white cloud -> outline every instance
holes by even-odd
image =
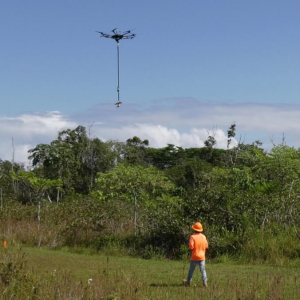
[[[185,148],[196,147],[203,147],[208,135],[212,135],[216,138],[218,148],[227,148],[227,138],[224,132],[220,129],[212,130],[192,128],[192,129],[186,132],[180,132],[176,129],[159,125],[143,124],[136,124],[129,126],[123,126],[119,128],[111,128],[103,126],[96,127],[94,130],[95,135],[103,140],[114,139],[125,141],[129,138],[136,136],[140,137],[143,140],[148,139],[151,147],[158,148],[164,147],[171,144]],[[237,141],[233,138],[232,142],[232,146],[236,145]]]
[[[44,136],[52,136],[62,129],[62,128],[66,128],[76,126],[75,122],[70,121],[59,112],[55,111],[52,112],[27,114],[23,114],[17,117],[0,117],[0,134],[11,135],[15,135],[24,137],[29,138],[39,135]]]
[[[273,145],[270,142],[270,137],[274,137],[275,142],[280,142],[284,132],[288,145],[298,147],[300,146],[300,105],[290,104],[268,104],[246,103],[224,104],[216,103],[203,103],[191,98],[174,98],[153,102],[151,106],[144,108],[129,104],[125,104],[119,109],[114,108],[113,105],[102,104],[91,109],[76,117],[81,124],[90,120],[100,120],[106,128],[127,128],[135,124],[147,124],[154,127],[158,125],[170,129],[174,129],[181,133],[181,142],[183,139],[183,133],[188,133],[187,142],[194,138],[194,143],[197,144],[197,136],[191,135],[193,128],[206,131],[208,129],[215,127],[226,133],[231,124],[236,123],[237,139],[246,137],[245,143],[251,143],[257,140],[261,140],[268,149]],[[124,140],[128,136],[116,135]],[[172,140],[176,140],[176,133],[174,133]],[[169,131],[168,138],[172,135]],[[203,142],[204,137],[200,138]],[[161,129],[160,137],[163,131]]]
[[[77,115],[68,117],[57,111],[44,113],[28,113],[13,117],[0,117],[0,158],[11,160],[12,156],[12,138],[14,139],[15,149],[15,161],[24,161],[28,156],[27,151],[40,143],[49,143],[56,138],[59,131],[69,128],[73,129],[80,124],[87,127],[92,124],[92,134],[104,140],[115,140],[124,141],[134,136],[138,136],[142,139],[148,139],[151,147],[165,147],[168,143],[185,148],[194,147],[202,147],[209,133],[214,135],[217,142],[217,147],[225,149],[227,145],[227,130],[231,124],[236,123],[237,132],[236,139],[247,137],[244,142],[251,143],[257,140],[261,140],[266,149],[270,149],[272,145],[269,138],[272,137],[276,143],[280,143],[284,132],[288,146],[300,147],[300,105],[276,104],[272,105],[251,103],[235,104],[202,103],[192,98],[177,98],[158,101],[144,108],[135,104],[125,104],[118,109],[112,105],[102,104]],[[232,146],[236,145],[237,141],[233,139]]]
[[[15,154],[14,152],[15,157],[15,161],[20,162],[28,162],[28,150],[32,149],[35,145],[25,144],[21,144],[23,145],[16,145],[15,150]]]
[[[12,160],[13,155],[16,162],[27,162],[28,150],[35,147],[38,143],[49,143],[56,138],[59,131],[69,128],[74,128],[78,125],[75,122],[68,120],[65,116],[55,110],[54,112],[23,114],[17,117],[0,117],[0,158],[3,160]]]

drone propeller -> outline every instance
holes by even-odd
[[[127,31],[127,32],[131,33],[130,32],[136,29],[134,28],[135,29],[131,29]]]
[[[102,37],[111,38],[112,36],[113,35],[109,35],[102,32],[96,31],[94,31],[101,34],[100,37]]]
[[[124,39],[132,39],[137,35],[133,34],[132,35],[128,35],[128,36],[125,35],[121,38]]]

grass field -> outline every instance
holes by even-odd
[[[71,253],[67,251],[51,250],[39,248],[26,248],[19,250],[7,248],[0,253],[2,258],[1,273],[2,282],[0,286],[1,299],[104,299],[108,300],[119,299],[168,299],[172,300],[181,299],[231,299],[300,299],[300,267],[275,267],[263,265],[240,265],[233,263],[207,263],[207,269],[209,288],[203,288],[199,270],[195,271],[192,285],[188,287],[182,287],[182,280],[186,277],[189,265],[189,261],[148,260],[121,256],[111,256],[96,254],[92,255]]]

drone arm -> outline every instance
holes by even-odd
[[[101,34],[100,38],[101,37],[111,38],[112,36],[104,33],[102,32],[96,31],[96,32]]]
[[[133,34],[128,35],[124,34],[122,39],[132,39],[137,35]]]

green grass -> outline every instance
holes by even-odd
[[[275,267],[263,265],[240,265],[232,262],[220,263],[207,263],[206,267],[209,280],[209,289],[203,287],[199,270],[195,270],[192,287],[183,287],[181,283],[186,277],[189,265],[189,261],[147,260],[122,256],[110,256],[98,254],[91,255],[87,254],[77,254],[66,251],[24,247],[21,251],[25,253],[26,265],[25,274],[19,285],[13,280],[8,284],[0,286],[1,299],[104,299],[108,300],[125,299],[132,300],[155,299],[220,299],[225,300],[244,299],[300,299],[300,291],[299,266],[291,267]],[[18,251],[8,249],[4,252],[14,252],[17,256]],[[15,268],[19,269],[17,263]]]

